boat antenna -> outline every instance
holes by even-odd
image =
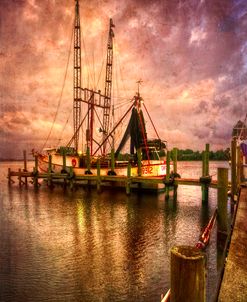
[[[138,85],[138,97],[140,94],[140,86],[143,82],[141,79],[135,83],[139,84]]]
[[[106,146],[107,142],[106,137],[108,136],[109,126],[110,109],[111,103],[112,80],[112,76],[113,56],[113,42],[114,34],[113,27],[116,27],[115,26],[112,19],[110,19],[109,27],[109,31],[107,47],[107,58],[106,67],[105,88],[105,93],[103,115],[103,142],[104,140],[103,149],[103,155],[105,155],[106,151]]]
[[[74,85],[73,92],[73,114],[74,136],[74,145],[76,153],[78,151],[79,137],[79,131],[76,130],[78,129],[81,122],[81,36],[80,21],[79,0],[75,0],[75,10],[74,33],[74,68],[73,81]]]

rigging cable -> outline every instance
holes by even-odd
[[[87,82],[88,80],[87,87],[91,86],[90,85],[90,80],[93,84],[94,80],[93,82],[93,76],[91,71],[91,67],[89,63],[88,56],[86,48],[86,44],[84,38],[83,31],[81,28],[82,45],[83,43],[84,55],[86,64],[86,68],[88,77]],[[94,85],[92,84],[91,84],[92,86]],[[83,82],[82,85],[83,87]]]
[[[148,116],[151,122],[156,134],[158,138],[159,140],[160,138],[154,124],[148,111],[143,101],[143,105]]]
[[[71,49],[73,38],[73,26],[72,28],[72,32],[70,40],[69,50],[67,59],[66,68],[64,76],[63,83],[61,91],[58,102],[55,114],[52,125],[49,132],[44,144],[43,143],[42,150],[43,150],[47,143],[47,142],[49,139],[52,131],[58,114],[59,108],[60,107],[63,95],[64,87],[65,87],[65,83],[67,76],[68,69],[70,58],[71,53]]]
[[[63,134],[68,123],[71,115],[73,111],[73,108],[72,108],[69,114],[65,124],[64,125],[64,126],[59,137],[58,138],[58,143],[56,147],[58,147],[58,146],[60,143],[62,139]]]

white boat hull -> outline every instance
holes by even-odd
[[[166,162],[159,160],[152,160],[148,161],[142,161],[141,172],[141,176],[145,177],[149,177],[166,176]],[[87,174],[87,167],[79,167],[79,158],[75,156],[66,156],[66,166],[65,170],[68,172],[73,169],[74,174],[78,176]],[[60,155],[52,155],[52,160],[51,167],[52,171],[56,173],[60,173],[63,169],[63,157]],[[46,155],[38,155],[38,165],[39,171],[44,173],[48,172],[49,166],[49,157]],[[123,176],[127,176],[127,162],[123,163],[117,161],[114,170],[116,175]],[[131,167],[131,176],[138,176],[138,168],[136,164]],[[109,167],[101,167],[100,172],[101,176],[107,175],[111,168]],[[90,170],[93,175],[97,175],[97,168],[93,166]]]

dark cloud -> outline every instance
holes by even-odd
[[[208,104],[206,101],[202,100],[203,101],[199,101],[201,102],[196,106],[194,110],[195,114],[206,113],[208,112],[209,105]]]

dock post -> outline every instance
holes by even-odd
[[[87,171],[86,169],[85,174],[92,174],[91,171],[91,164],[90,151],[89,147],[87,147],[86,152],[86,163]]]
[[[178,150],[177,148],[173,148],[172,154],[173,164],[173,171],[176,175],[177,173],[177,158]]]
[[[115,175],[115,152],[113,147],[111,150],[111,174],[114,175]]]
[[[141,148],[138,148],[137,151],[137,157],[138,171],[138,176],[141,176],[142,172],[141,174],[141,167],[142,155]]]
[[[21,169],[18,169],[18,174],[19,186],[23,185],[22,184],[21,173]]]
[[[27,172],[27,163],[26,150],[23,150],[23,155],[24,163],[24,167],[23,171],[26,172]]]
[[[53,155],[49,154],[48,170],[48,174],[47,183],[48,187],[52,187],[52,156]]]
[[[177,148],[173,148],[172,156],[173,158],[173,171],[176,178],[177,175],[177,158],[178,150]],[[178,185],[176,184],[174,184],[173,189],[173,200],[176,201],[177,199],[177,191]]]
[[[66,172],[66,152],[64,149],[62,154],[63,156],[63,167],[61,172],[64,173]]]
[[[27,161],[26,150],[23,150],[24,165],[24,167],[23,171],[26,172],[27,172]],[[27,178],[25,175],[25,186],[27,186]]]
[[[205,176],[209,176],[209,154],[210,148],[208,143],[207,142],[205,149]]]
[[[127,174],[126,189],[126,194],[129,195],[130,193],[130,189],[131,179],[130,181],[131,175],[131,164],[132,163],[128,162],[127,170]]]
[[[227,192],[228,188],[228,169],[226,168],[218,168],[217,173],[218,184],[217,189],[217,198],[218,218],[218,230],[223,233],[227,233],[228,232],[227,213],[227,204],[228,196]]]
[[[234,200],[234,196],[237,192],[237,185],[236,178],[237,180],[236,165],[236,153],[237,145],[236,138],[233,138],[232,142],[231,140],[231,196],[232,200]]]
[[[11,178],[11,170],[12,169],[8,168],[8,177],[7,175],[8,181],[9,186],[13,181]]]
[[[33,183],[35,188],[37,188],[39,184],[38,181],[38,157],[39,156],[35,155],[35,167],[33,169]]]
[[[165,198],[166,200],[169,199],[169,193],[170,187],[168,183],[169,183],[170,177],[170,151],[167,151],[166,160],[166,177],[165,192]]]
[[[101,188],[101,184],[100,169],[101,169],[100,166],[100,160],[98,157],[97,162],[97,192],[100,192]]]
[[[52,155],[49,155],[49,159],[48,168],[49,173],[51,173],[52,169]]]
[[[171,249],[171,296],[170,300],[173,302],[206,302],[206,282],[205,271],[205,257],[204,253],[195,247],[185,246],[176,246]]]
[[[71,190],[73,190],[74,186],[74,179],[73,181],[74,175],[73,169],[70,165],[69,170],[69,185]]]
[[[207,180],[208,177],[209,179],[209,144],[206,144],[205,149],[202,154],[202,176],[200,180],[201,180],[202,186],[201,184],[202,196],[202,202],[205,203],[203,202],[207,203],[208,201],[209,183]]]

